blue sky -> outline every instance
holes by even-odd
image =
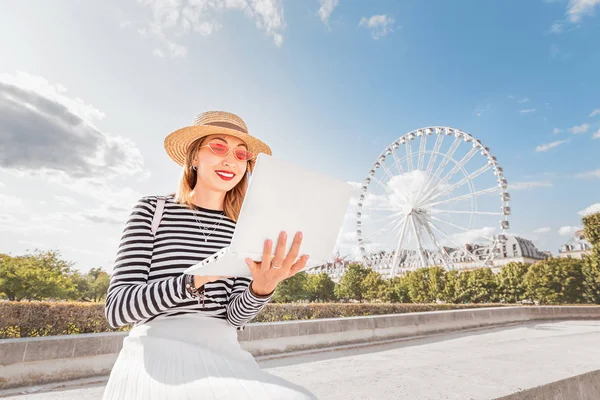
[[[63,1],[36,3],[0,1],[0,88],[0,252],[19,254],[36,247],[58,249],[84,271],[99,265],[110,270],[122,226],[137,197],[173,191],[180,170],[163,152],[162,140],[171,131],[188,124],[202,111],[221,108],[243,116],[252,133],[269,143],[276,154],[345,181],[361,182],[382,150],[405,133],[426,126],[450,126],[469,133],[491,148],[505,172],[512,198],[511,232],[531,238],[539,248],[556,252],[580,224],[584,211],[600,210],[600,94],[600,0],[528,1],[324,1],[232,0],[89,2]],[[87,130],[67,125],[64,108],[87,123]],[[351,220],[343,230],[352,233]]]

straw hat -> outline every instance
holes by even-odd
[[[218,134],[225,134],[237,137],[245,142],[249,151],[257,155],[262,152],[272,156],[271,149],[266,144],[248,133],[248,129],[244,121],[238,116],[232,113],[220,111],[209,111],[203,113],[196,117],[192,125],[177,130],[169,134],[164,141],[164,146],[167,153],[171,158],[180,165],[184,164],[186,153],[191,143],[198,139],[209,135]]]

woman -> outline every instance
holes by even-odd
[[[245,260],[253,277],[194,276],[182,274],[187,268],[229,245],[256,156],[260,152],[271,154],[269,147],[249,134],[245,123],[236,115],[223,112],[206,112],[199,116],[192,125],[173,132],[165,140],[165,148],[169,156],[184,168],[177,193],[162,199],[165,207],[154,235],[152,224],[159,198],[154,196],[141,198],[134,208],[124,230],[106,299],[105,314],[112,327],[134,324],[110,374],[103,400],[126,399],[315,399],[314,395],[302,388],[262,371],[251,355],[239,346],[236,332],[257,315],[270,299],[278,283],[304,269],[308,256],[298,257],[302,238],[301,233],[296,233],[289,251],[286,255],[287,239],[285,232],[280,233],[275,247],[271,239],[265,242],[261,263]]]

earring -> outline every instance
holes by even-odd
[[[192,165],[191,168],[195,171],[197,171],[197,167],[194,165]]]

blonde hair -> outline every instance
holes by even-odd
[[[207,137],[203,137],[191,143],[187,150],[182,173],[177,191],[174,195],[174,202],[185,205],[189,208],[194,209],[195,205],[193,204],[191,194],[195,187],[197,180],[197,171],[192,168],[192,162],[197,153]],[[251,172],[254,166],[254,160],[247,162],[247,171],[239,183],[225,194],[223,208],[226,216],[232,220],[237,222],[244,197],[246,193],[248,182],[248,176]]]

